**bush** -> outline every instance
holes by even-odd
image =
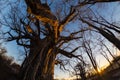
[[[1,50],[0,48],[0,80],[16,80],[18,72],[19,72],[19,67],[21,66],[17,65],[19,64],[13,63],[13,58],[6,56],[5,54],[7,51],[6,50],[2,48]]]

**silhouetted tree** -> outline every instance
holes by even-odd
[[[74,73],[78,80],[82,79],[80,80],[86,80],[87,79],[86,76],[86,64],[81,62],[77,63],[77,64],[74,68]]]
[[[13,62],[13,59],[7,56],[6,56],[5,52],[6,54],[6,49],[2,47],[0,47],[0,80],[16,80],[17,78],[20,66],[17,64]]]
[[[114,31],[119,34],[120,32],[120,27],[115,25],[111,23],[110,23],[102,17],[102,20],[100,21],[93,19],[92,19],[90,17],[86,18],[88,20],[86,20],[82,18],[80,18],[81,21],[87,24],[95,29],[103,36],[109,41],[112,43],[120,50],[120,44],[119,46],[120,42],[120,41],[117,36],[115,36],[114,32],[112,31]],[[96,23],[98,24],[98,26],[93,24]],[[90,22],[91,20],[92,22],[93,23]]]

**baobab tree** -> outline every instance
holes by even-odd
[[[64,28],[71,22],[76,21],[74,20],[79,20],[93,27],[98,30],[100,30],[98,28],[94,27],[94,25],[88,22],[84,19],[83,18],[85,17],[80,17],[80,15],[82,15],[81,11],[87,8],[83,8],[83,7],[87,7],[96,3],[101,2],[109,2],[114,1],[112,0],[78,0],[74,1],[70,0],[62,0],[58,1],[48,0],[42,1],[44,0],[24,0],[27,9],[25,9],[19,10],[22,8],[15,9],[15,6],[11,8],[11,13],[7,16],[9,16],[6,20],[4,17],[4,23],[0,23],[2,24],[9,27],[10,31],[9,31],[4,34],[8,35],[6,37],[7,41],[16,41],[17,44],[24,47],[25,49],[26,47],[29,51],[26,55],[26,57],[23,62],[20,69],[19,75],[19,79],[22,80],[51,80],[53,79],[54,71],[54,65],[60,62],[56,60],[56,56],[59,54],[61,54],[69,58],[76,58],[80,60],[81,60],[80,56],[78,55],[73,54],[80,46],[77,47],[70,51],[67,51],[61,48],[64,44],[65,43],[67,43],[73,40],[82,38],[82,34],[79,33],[81,33],[89,29],[84,28],[81,28],[77,31],[71,32],[66,36],[60,34],[64,31]],[[106,32],[101,32],[101,33],[104,37],[103,33],[106,34]],[[58,2],[61,2],[63,6],[56,4],[61,4]],[[111,42],[117,46],[116,44],[111,41],[109,42]],[[119,1],[120,0],[113,0],[115,1]],[[107,37],[105,38],[109,39],[109,37]],[[4,24],[5,22],[6,24],[6,25]],[[23,11],[23,15],[22,13]]]

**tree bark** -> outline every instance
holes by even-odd
[[[51,40],[45,39],[43,39],[43,41],[38,40],[37,42],[37,40],[33,41],[31,41],[31,44],[32,46],[30,50],[30,54],[26,58],[23,63],[21,67],[20,74],[20,80],[53,80],[54,70],[54,63],[56,55],[57,54],[53,53],[53,45],[54,45]]]

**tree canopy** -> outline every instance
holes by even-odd
[[[107,42],[107,41],[111,43],[117,48],[120,50],[120,38],[119,40],[120,32],[120,28],[118,24],[109,21],[95,11],[96,5],[99,5],[104,3],[115,2],[120,1],[118,0],[19,0],[21,1],[9,2],[8,4],[11,8],[7,8],[9,12],[4,11],[0,13],[2,18],[1,17],[0,23],[2,26],[7,28],[7,30],[3,29],[4,39],[9,42],[10,41],[16,41],[17,45],[19,45],[23,47],[25,56],[26,56],[22,64],[19,73],[19,77],[17,77],[21,80],[47,80],[45,79],[51,80],[53,79],[54,71],[54,65],[56,64],[60,64],[60,67],[66,68],[63,66],[70,63],[69,59],[73,59],[74,58],[79,60],[80,62],[85,63],[84,57],[83,54],[87,54],[95,70],[97,70],[97,65],[95,61],[95,58],[93,52],[94,54],[97,49],[97,51],[101,49],[101,45],[100,42]],[[15,4],[10,4],[13,3]]]

